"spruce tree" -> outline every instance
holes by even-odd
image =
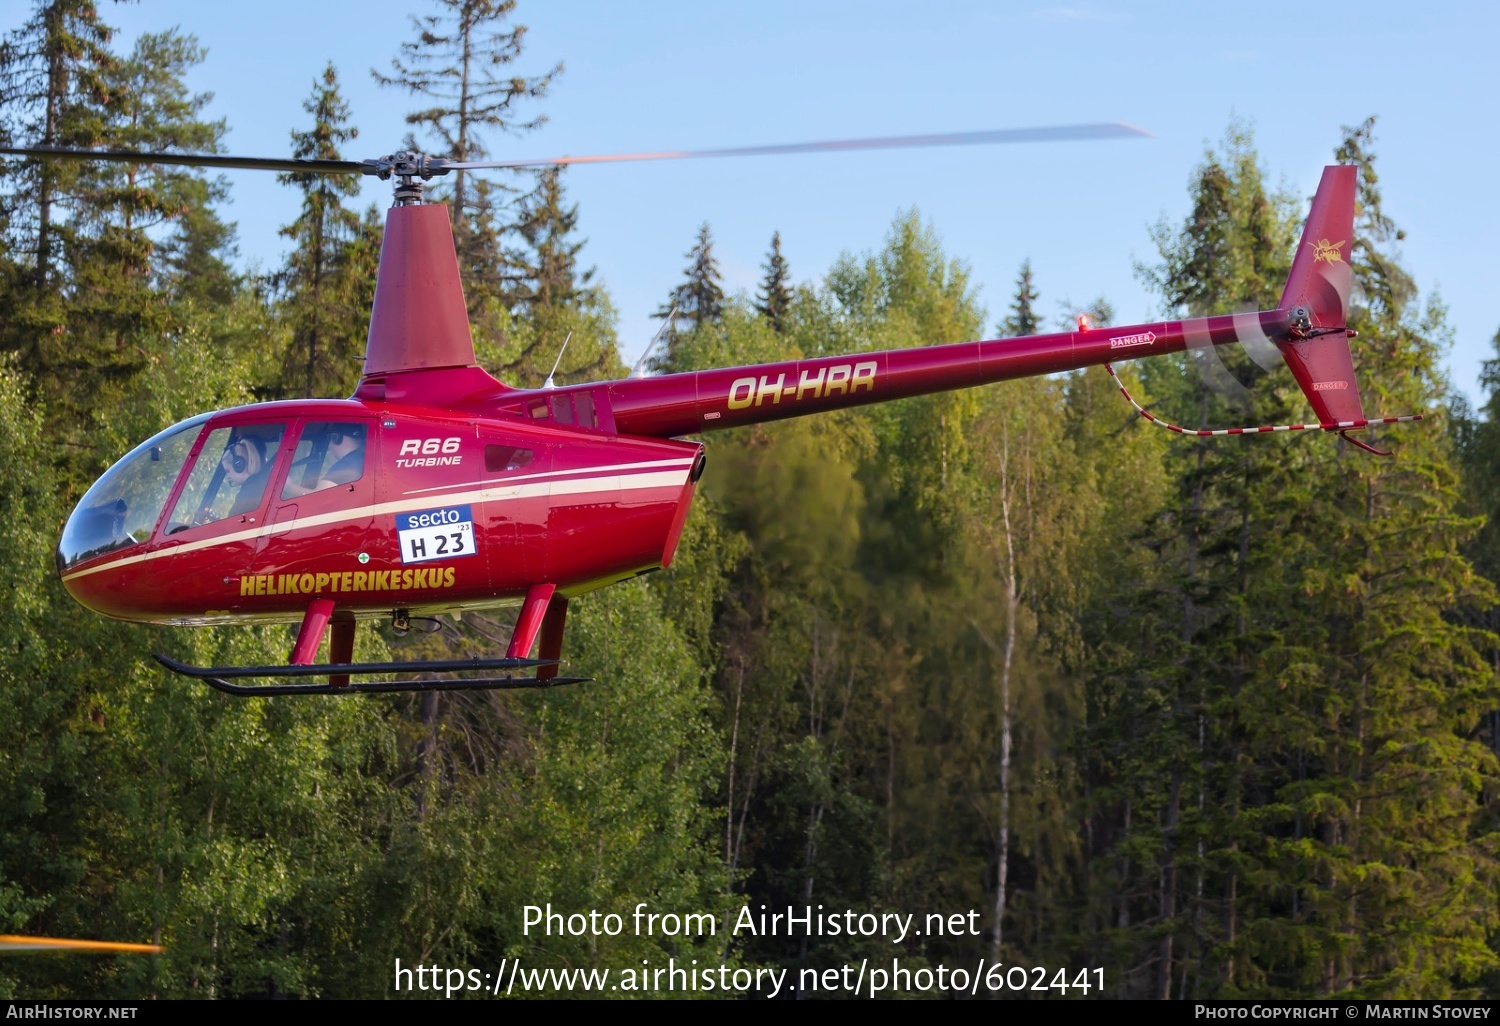
[[[491,155],[484,137],[490,132],[524,134],[542,125],[545,116],[523,117],[519,110],[526,102],[544,98],[553,80],[562,70],[561,62],[541,75],[522,76],[511,68],[521,57],[526,26],[505,24],[514,12],[517,0],[434,0],[439,13],[412,19],[417,38],[402,45],[388,75],[371,70],[378,84],[403,88],[429,106],[406,114],[406,123],[435,136],[442,156],[460,161],[479,160]],[[499,291],[499,281],[482,273],[503,265],[498,235],[492,198],[469,185],[465,171],[454,171],[449,195],[460,262],[466,273],[482,272],[472,282],[470,304],[472,313],[483,300],[485,289],[491,295]]]
[[[1026,336],[1038,334],[1040,326],[1040,320],[1035,310],[1035,304],[1039,298],[1033,280],[1033,274],[1030,260],[1026,259],[1022,264],[1017,279],[1015,296],[1011,306],[1011,313],[1001,322],[1000,331],[1007,336]]]
[[[29,21],[7,34],[0,48],[0,122],[10,140],[23,145],[88,146],[100,144],[111,98],[105,73],[118,61],[108,46],[114,30],[103,22],[93,0],[53,0],[37,4]],[[70,361],[69,353],[81,349],[66,337],[69,317],[59,283],[69,279],[64,263],[73,228],[67,201],[84,171],[82,165],[47,160],[10,158],[5,161],[6,248],[14,265],[5,302],[9,312],[0,325],[0,346],[18,353],[21,367],[53,402],[53,415],[69,419],[80,412],[64,413],[74,400],[54,385],[52,375]],[[101,369],[118,369],[123,376],[134,370],[132,360],[114,361],[97,352],[85,358]]]
[[[1465,467],[1464,484],[1471,512],[1485,516],[1484,527],[1466,550],[1480,572],[1490,581],[1500,580],[1500,330],[1491,338],[1492,357],[1482,362],[1479,382],[1484,400],[1477,411],[1469,410],[1466,402],[1462,403],[1454,418],[1459,451]],[[1484,622],[1491,631],[1500,630],[1500,610],[1485,611]]]
[[[220,220],[214,206],[227,198],[227,186],[222,177],[210,179],[200,169],[98,162],[84,165],[78,179],[73,216],[80,229],[70,261],[76,297],[95,296],[91,306],[77,313],[90,326],[124,335],[137,330],[159,335],[167,330],[175,313],[161,298],[209,288],[227,298],[235,285],[226,259],[233,245],[233,228]],[[224,120],[208,121],[202,116],[212,94],[192,94],[186,86],[186,76],[207,54],[194,38],[170,31],[140,35],[130,55],[112,63],[103,76],[113,99],[103,128],[113,148],[151,151],[217,153],[226,127]]]
[[[11,139],[41,146],[88,146],[100,143],[111,93],[106,74],[118,61],[108,46],[114,30],[101,21],[94,0],[54,0],[38,4],[29,22],[8,34],[0,48],[0,120]],[[35,285],[44,290],[57,274],[60,254],[57,204],[80,173],[80,165],[31,159],[8,161],[7,182],[25,215],[11,223],[26,234],[14,248],[28,255]]]
[[[683,335],[719,320],[723,316],[725,298],[718,263],[712,252],[713,246],[709,224],[705,222],[700,228],[695,245],[685,256],[691,261],[684,270],[685,280],[670,292],[668,301],[656,311],[656,317],[673,317],[663,336],[666,346],[664,353],[654,361],[658,369],[672,370],[678,367],[677,349]]]
[[[578,220],[578,206],[566,204],[560,179],[563,168],[553,167],[537,173],[537,187],[520,201],[513,230],[522,244],[506,249],[507,305],[515,312],[534,317],[547,311],[578,305],[594,275],[595,269],[579,270],[577,256],[587,240],[574,238]]]
[[[501,337],[502,344],[489,352],[480,351],[489,366],[506,380],[541,384],[554,369],[558,381],[594,380],[617,375],[620,362],[612,326],[613,312],[605,291],[593,284],[594,268],[580,268],[578,257],[587,240],[577,237],[578,207],[565,201],[560,167],[537,172],[537,187],[520,200],[511,234],[514,241],[505,251],[503,304],[511,311],[503,320],[504,331],[490,333],[490,338]]]
[[[157,272],[161,285],[177,299],[220,305],[230,302],[242,279],[231,263],[238,254],[235,223],[223,221],[210,203],[217,183],[194,177],[184,184],[184,206],[179,214],[174,233],[160,245]]]
[[[170,248],[189,214],[202,226],[214,220],[215,184],[189,170],[36,160],[14,162],[16,191],[9,196],[8,241],[17,258],[9,274],[8,317],[0,328],[0,346],[19,352],[21,365],[46,401],[53,428],[64,434],[83,431],[157,353],[177,314],[161,293],[174,287]],[[0,60],[0,111],[11,137],[25,142],[84,147],[213,149],[224,127],[200,117],[208,97],[190,94],[184,76],[203,53],[194,40],[173,32],[143,35],[129,58],[121,59],[107,49],[111,32],[89,2],[58,0],[39,6],[32,21],[7,37]],[[69,462],[83,458],[87,445],[58,450]],[[88,479],[92,468],[63,469],[61,477]]]
[[[311,397],[345,386],[353,376],[360,350],[362,324],[354,303],[364,294],[349,272],[348,249],[361,232],[358,215],[343,205],[343,199],[356,193],[359,185],[353,178],[305,173],[280,174],[279,181],[299,187],[304,195],[299,217],[280,232],[294,244],[279,278],[292,337],[284,357],[283,392]],[[349,108],[339,92],[336,69],[329,63],[303,107],[314,118],[311,129],[292,132],[293,155],[300,159],[341,159],[341,145],[358,136],[358,129],[348,124]]]
[[[1236,877],[1245,812],[1237,797],[1247,788],[1243,756],[1233,754],[1239,729],[1231,710],[1247,691],[1254,653],[1275,643],[1248,611],[1275,607],[1261,591],[1276,563],[1270,553],[1299,489],[1291,481],[1267,486],[1287,460],[1286,452],[1242,443],[1263,440],[1247,435],[1226,445],[1185,440],[1167,449],[1166,507],[1151,512],[1138,537],[1150,558],[1118,583],[1126,593],[1104,598],[1099,619],[1085,618],[1091,634],[1086,769],[1091,808],[1091,877],[1108,891],[1106,909],[1086,928],[1097,932],[1099,956],[1129,967],[1117,996],[1178,997],[1185,977],[1231,979],[1234,971],[1211,961],[1210,951],[1244,931],[1242,907],[1215,919],[1209,908],[1245,884]],[[1230,312],[1245,303],[1272,302],[1285,278],[1291,226],[1267,192],[1247,135],[1231,130],[1225,154],[1210,154],[1193,179],[1193,213],[1177,228],[1157,227],[1162,264],[1142,271],[1170,309],[1188,315]],[[1287,412],[1276,390],[1212,385],[1191,361],[1156,361],[1142,370],[1160,411],[1188,424],[1279,422]],[[1225,356],[1239,374],[1249,376],[1243,353]]]
[[[1316,952],[1323,986],[1372,995],[1446,996],[1463,992],[1497,961],[1487,942],[1497,923],[1491,895],[1497,872],[1491,846],[1496,766],[1477,735],[1482,716],[1496,705],[1494,674],[1479,646],[1493,647],[1493,639],[1455,622],[1459,605],[1482,608],[1494,602],[1494,592],[1458,553],[1479,525],[1459,514],[1457,472],[1450,441],[1439,425],[1371,439],[1399,451],[1396,459],[1369,461],[1352,453],[1324,452],[1333,474],[1324,504],[1329,516],[1318,575],[1303,578],[1311,617],[1301,620],[1322,670],[1306,706],[1325,736],[1331,729],[1342,743],[1330,747],[1308,737],[1301,757],[1311,849],[1321,868],[1306,896],[1314,916],[1295,942],[1303,952]],[[1420,306],[1413,280],[1388,248],[1402,236],[1384,210],[1373,163],[1373,120],[1346,130],[1337,157],[1359,167],[1361,184],[1350,263],[1355,279],[1350,325],[1359,331],[1360,385],[1367,413],[1423,408],[1443,399],[1445,384],[1439,363],[1448,331],[1442,306],[1430,300]],[[1345,465],[1358,459],[1357,477]]]
[[[96,169],[121,184],[120,220],[125,228],[160,229],[165,224],[171,231],[152,252],[152,275],[158,285],[178,296],[194,296],[227,302],[237,282],[229,262],[234,255],[234,226],[221,220],[215,207],[227,198],[227,184],[223,177],[209,178],[199,170],[178,167],[126,165]],[[185,81],[188,72],[206,58],[206,52],[193,37],[171,30],[139,36],[132,52],[105,75],[118,99],[118,108],[110,133],[116,147],[152,151],[219,152],[227,123],[202,118],[212,93],[190,94]]]
[[[788,320],[792,297],[790,285],[790,275],[785,259],[782,254],[780,232],[776,231],[773,236],[766,261],[762,266],[766,272],[756,298],[755,309],[759,314],[767,319],[778,334],[785,334],[789,327]]]
[[[1457,551],[1476,526],[1458,514],[1453,458],[1441,433],[1406,432],[1396,460],[1373,460],[1329,438],[1312,436],[1268,449],[1257,436],[1178,442],[1168,453],[1172,494],[1139,535],[1151,558],[1100,610],[1088,697],[1089,875],[1110,913],[1086,925],[1098,955],[1124,967],[1121,993],[1164,997],[1340,993],[1367,998],[1461,994],[1495,960],[1485,943],[1496,915],[1484,897],[1496,875],[1487,840],[1494,761],[1473,736],[1482,712],[1493,704],[1493,678],[1470,630],[1454,622],[1458,604],[1493,600]],[[1196,313],[1229,312],[1249,300],[1273,301],[1285,278],[1293,237],[1279,203],[1265,192],[1247,138],[1232,132],[1228,154],[1208,160],[1195,180],[1193,213],[1179,232],[1158,231],[1164,262],[1147,273],[1166,299]],[[1381,243],[1395,237],[1375,192],[1363,189],[1351,260],[1356,278],[1349,324],[1359,330],[1360,383],[1368,412],[1423,407],[1441,395],[1436,342],[1444,333],[1439,308],[1415,309],[1406,276]],[[1206,389],[1187,364],[1167,361],[1147,381],[1170,419],[1266,424],[1293,414],[1294,388],[1263,378],[1231,350],[1222,357],[1251,388]],[[1371,187],[1367,131],[1354,130],[1341,148]]]

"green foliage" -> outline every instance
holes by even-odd
[[[725,940],[624,935],[611,939],[522,939],[513,917],[523,902],[573,909],[633,909],[641,901],[655,911],[722,913],[728,907],[725,872],[711,841],[709,810],[700,801],[720,768],[719,743],[706,718],[706,696],[681,635],[665,621],[655,597],[642,583],[597,593],[579,602],[569,635],[579,665],[587,665],[602,683],[551,694],[538,710],[531,765],[513,830],[513,849],[530,853],[524,864],[513,866],[511,900],[501,904],[509,920],[495,923],[513,954],[525,953],[561,965],[637,966],[646,958],[659,965],[671,953],[679,959],[724,957]]]
[[[512,229],[522,244],[506,249],[503,296],[486,298],[475,321],[477,346],[481,362],[506,380],[533,387],[543,383],[556,364],[556,381],[573,382],[616,378],[623,374],[618,353],[614,310],[603,290],[589,285],[595,270],[579,271],[576,258],[585,242],[574,238],[578,215],[577,206],[565,206],[559,168],[539,174],[537,188],[519,203],[518,222]]]
[[[577,256],[585,242],[571,237],[576,230],[578,218],[577,206],[565,206],[561,182],[562,168],[553,167],[538,173],[536,189],[520,202],[515,230],[524,247],[507,250],[507,279],[515,284],[508,306],[523,315],[539,318],[558,308],[577,305],[585,298],[587,286],[594,273],[593,268],[580,272],[577,266]]]
[[[39,4],[26,24],[8,33],[0,53],[0,120],[9,138],[42,145],[89,146],[101,140],[104,121],[117,105],[105,77],[118,60],[107,48],[114,31],[101,21],[93,0],[54,0]],[[65,240],[67,231],[58,224],[58,204],[64,205],[83,172],[81,166],[34,160],[7,161],[7,180],[16,182],[8,199],[12,206],[8,229],[21,234],[12,237],[10,249],[20,252],[31,283],[41,290],[58,274],[61,255],[59,233]]]
[[[599,293],[583,304],[548,308],[545,315],[532,318],[513,317],[498,301],[488,305],[476,324],[475,344],[477,361],[505,381],[519,387],[540,387],[561,355],[555,379],[561,384],[622,377],[626,371],[619,357],[615,311],[606,294]]]
[[[1492,704],[1493,674],[1477,647],[1489,640],[1451,619],[1460,605],[1483,607],[1494,599],[1458,552],[1477,525],[1458,512],[1456,467],[1441,431],[1402,435],[1399,460],[1374,462],[1318,438],[1269,453],[1250,435],[1224,444],[1193,441],[1168,454],[1169,501],[1139,535],[1151,557],[1119,591],[1104,593],[1089,684],[1088,765],[1092,957],[1122,965],[1121,994],[1234,996],[1339,993],[1363,997],[1439,997],[1465,992],[1491,964],[1493,845],[1487,834],[1495,767],[1492,754],[1472,739],[1480,711]],[[1158,229],[1164,264],[1146,272],[1169,304],[1218,313],[1279,288],[1289,260],[1286,219],[1273,217],[1246,137],[1232,131],[1226,161],[1211,156],[1198,175],[1192,216],[1178,235]],[[1370,408],[1426,406],[1442,395],[1436,360],[1446,333],[1440,308],[1402,309],[1406,286],[1381,279],[1395,264],[1377,249],[1385,225],[1375,195],[1366,191],[1358,227],[1354,326],[1366,342],[1360,383]],[[1204,422],[1266,423],[1288,416],[1291,390],[1242,362],[1197,401]],[[1186,364],[1153,371],[1149,388],[1168,395],[1191,381]],[[1367,161],[1368,125],[1340,150]]]
[[[275,991],[311,995],[318,992],[317,965],[334,962],[336,949],[310,942],[320,917],[351,922],[334,875],[351,872],[362,860],[357,814],[386,801],[384,789],[368,771],[385,742],[375,706],[346,703],[236,702],[166,675],[150,656],[162,646],[198,663],[260,662],[284,659],[289,637],[283,630],[188,631],[164,639],[145,629],[80,614],[57,580],[50,549],[61,514],[55,488],[33,456],[53,444],[19,398],[25,384],[7,373],[4,458],[37,471],[31,482],[14,481],[2,501],[24,503],[33,511],[6,522],[28,526],[29,536],[9,538],[18,603],[0,685],[19,719],[5,760],[1,871],[8,908],[25,916],[25,932],[151,940],[166,944],[168,954],[152,959],[32,960],[16,973],[16,991],[32,996],[116,995],[219,996]],[[191,330],[158,355],[157,372],[143,375],[98,443],[107,451],[120,452],[116,434],[133,440],[193,411],[198,404],[242,400],[249,363],[207,359],[211,345]]]
[[[1164,261],[1157,266],[1137,265],[1142,281],[1157,291],[1169,308],[1193,316],[1260,308],[1268,288],[1284,284],[1295,227],[1285,197],[1268,194],[1248,129],[1236,121],[1226,133],[1223,157],[1211,153],[1193,175],[1193,210],[1178,231],[1162,220],[1151,232]]]
[[[50,430],[69,442],[52,450],[59,476],[71,486],[88,480],[89,433],[99,428],[101,405],[116,401],[147,366],[161,336],[179,328],[163,288],[189,295],[232,291],[233,283],[219,256],[230,243],[230,232],[211,211],[223,188],[196,172],[117,165],[107,167],[59,162],[20,162],[9,201],[10,252],[20,255],[0,284],[11,315],[0,329],[0,347],[18,353],[22,370],[46,407]],[[0,113],[14,134],[48,145],[215,149],[225,126],[199,118],[208,97],[189,94],[182,79],[203,54],[194,39],[171,32],[143,35],[127,59],[106,49],[111,33],[90,3],[40,4],[32,21],[8,37],[0,70],[10,88],[0,91]]]
[[[224,302],[230,298],[236,278],[227,261],[233,256],[233,227],[220,221],[212,206],[227,198],[227,183],[221,178],[209,180],[200,172],[183,168],[126,166],[107,176],[113,183],[111,200],[125,229],[142,229],[157,237],[165,226],[171,233],[153,245],[151,265],[159,285],[178,295]],[[159,152],[173,149],[197,153],[217,153],[227,127],[224,121],[207,122],[201,116],[212,94],[189,94],[184,81],[190,70],[205,59],[206,51],[191,37],[172,31],[140,35],[129,58],[112,65],[104,76],[119,108],[109,131],[112,147]]]

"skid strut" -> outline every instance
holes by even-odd
[[[525,597],[506,655],[511,658],[524,658],[528,656],[541,629],[555,590],[555,585],[548,583],[530,585]]]
[[[355,621],[349,613],[335,614],[334,602],[320,597],[310,601],[287,665],[240,667],[193,667],[158,653],[157,660],[175,673],[197,679],[225,693],[241,697],[309,694],[332,695],[343,694],[546,688],[586,681],[592,678],[557,676],[567,599],[555,594],[555,584],[543,583],[529,587],[505,658],[366,663],[353,663]],[[424,673],[473,673],[479,676],[399,681],[352,682],[351,677],[371,674]],[[327,676],[327,683],[234,684],[231,680]],[[330,663],[314,663],[320,643],[331,624]],[[542,638],[542,659],[528,659],[539,633]],[[392,622],[403,627],[410,623],[406,611],[397,610]]]
[[[554,677],[543,679],[527,673],[556,665],[546,661],[514,658],[363,663],[298,664],[236,667],[200,667],[188,665],[159,653],[156,660],[175,673],[203,681],[218,690],[238,697],[310,694],[339,695],[343,694],[546,688],[591,680],[583,677]],[[357,682],[340,685],[305,683],[243,685],[232,683],[233,679],[330,676],[331,680],[369,673],[481,672],[491,675],[467,678]],[[503,675],[494,675],[493,671],[511,671]]]

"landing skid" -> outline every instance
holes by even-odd
[[[426,672],[444,673],[505,670],[518,671],[557,666],[555,661],[515,658],[365,663],[342,663],[236,667],[198,667],[185,664],[163,654],[157,654],[156,659],[167,668],[178,674],[203,681],[219,691],[239,697],[264,697],[284,695],[341,695],[359,693],[384,693],[547,688],[592,680],[584,677],[493,676],[402,681],[382,681],[335,684],[233,684],[231,678],[243,679],[326,676],[347,678],[351,675]]]

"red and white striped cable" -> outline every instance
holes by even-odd
[[[1210,429],[1188,429],[1158,418],[1141,406],[1131,395],[1115,373],[1111,364],[1107,362],[1103,365],[1123,395],[1143,418],[1156,425],[1182,435],[1205,437],[1311,430],[1340,431],[1359,429],[1375,425],[1420,421],[1425,418],[1423,414],[1346,421],[1268,426],[1256,426]],[[1351,437],[1350,441],[1364,448],[1370,448]]]

